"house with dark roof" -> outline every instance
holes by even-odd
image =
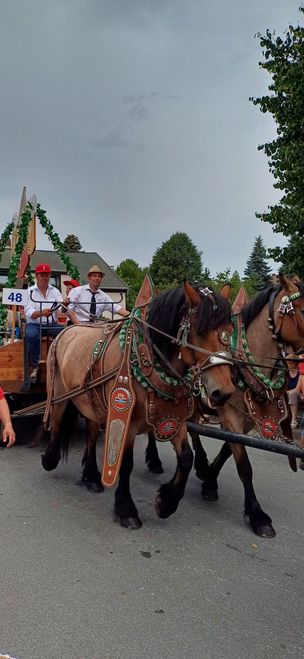
[[[128,286],[100,256],[97,252],[67,252],[67,254],[74,265],[78,267],[80,274],[80,283],[83,284],[87,282],[87,274],[90,266],[97,265],[105,273],[102,282],[102,289],[112,297],[113,301],[118,302],[124,307],[126,306],[126,298],[128,290]],[[48,263],[52,269],[51,283],[60,289],[64,295],[65,289],[63,281],[68,278],[64,264],[57,253],[51,250],[36,250],[31,257],[31,268],[34,273],[36,265],[40,263]],[[7,249],[3,252],[0,264],[0,283],[3,284],[7,279],[11,257],[11,251]]]

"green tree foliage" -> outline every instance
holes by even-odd
[[[64,240],[63,243],[64,247],[66,251],[75,252],[79,252],[82,248],[81,244],[78,237],[76,235],[72,234],[68,234]]]
[[[277,125],[277,138],[271,142],[258,146],[259,149],[264,151],[268,159],[269,168],[275,179],[274,187],[284,193],[277,204],[268,207],[268,212],[257,213],[257,217],[272,224],[275,233],[281,233],[291,240],[285,248],[276,247],[268,251],[276,261],[281,261],[286,273],[297,272],[302,278],[304,275],[304,168],[304,27],[300,26],[294,27],[290,25],[283,38],[279,37],[267,30],[265,36],[258,34],[264,59],[259,65],[271,75],[272,81],[268,88],[270,93],[260,98],[252,98],[253,103],[260,107],[261,112],[271,114]],[[299,12],[304,13],[302,6]]]
[[[267,263],[267,252],[260,235],[255,240],[251,254],[248,260],[244,271],[245,279],[245,284],[247,280],[247,288],[249,284],[249,280],[251,280],[251,284],[255,290],[257,292],[269,285],[270,281],[271,270]]]
[[[211,285],[216,291],[220,291],[225,284],[230,283],[231,289],[230,299],[232,302],[235,298],[241,286],[243,285],[239,273],[235,270],[231,275],[231,268],[229,267],[223,271],[216,274],[215,278],[211,281]]]
[[[201,253],[193,243],[187,234],[183,232],[176,232],[155,251],[150,268],[151,275],[156,287],[160,289],[171,288],[181,285],[185,277],[193,284],[200,283],[202,279],[202,268]]]
[[[127,305],[130,310],[133,308],[137,295],[139,291],[145,275],[147,271],[147,268],[141,268],[137,262],[130,258],[128,258],[121,262],[117,267],[116,272],[123,280],[129,287],[128,296],[128,300]]]

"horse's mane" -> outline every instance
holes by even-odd
[[[276,286],[271,286],[263,290],[254,297],[252,301],[247,304],[242,311],[242,317],[246,330],[250,323],[254,320],[264,307],[269,301],[272,294],[275,290],[278,294],[282,287],[278,285]],[[297,281],[295,283],[301,293],[301,297],[304,297],[304,283]]]
[[[171,336],[176,337],[182,320],[185,315],[187,308],[187,301],[185,292],[183,287],[179,287],[162,293],[155,297],[151,304],[148,316],[148,323]],[[206,337],[208,332],[221,326],[229,323],[231,319],[231,310],[229,302],[218,293],[213,292],[212,296],[215,302],[215,308],[211,298],[202,296],[201,302],[196,308],[196,314],[197,324],[196,331],[202,338]],[[157,332],[150,330],[150,335],[153,342],[164,355],[169,360],[180,348],[170,340]]]

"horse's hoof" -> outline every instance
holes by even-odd
[[[276,532],[272,525],[270,524],[261,524],[263,525],[256,526],[252,526],[252,528],[255,534],[261,537],[266,538],[272,538],[276,536]]]
[[[142,527],[142,523],[139,517],[125,517],[114,513],[113,518],[116,523],[118,523],[124,528],[131,530],[136,530]]]
[[[102,493],[104,490],[104,488],[101,482],[89,481],[85,481],[85,485],[88,491],[92,493]]]
[[[202,492],[201,490],[202,497],[203,499],[208,501],[210,502],[217,501],[218,499],[218,491],[216,490],[207,488],[202,485]]]
[[[164,471],[161,462],[158,463],[148,462],[147,465],[148,468],[151,473],[156,474],[160,474],[164,473]]]
[[[179,504],[173,504],[169,505],[168,503],[164,502],[160,494],[158,494],[155,500],[155,510],[157,514],[160,518],[165,519],[172,515],[176,510],[178,505]]]
[[[50,456],[50,455],[45,454],[41,456],[41,460],[43,468],[47,471],[51,471],[55,469],[58,465],[59,461],[60,458],[55,458]]]

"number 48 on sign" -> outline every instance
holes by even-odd
[[[19,289],[5,288],[3,289],[2,298],[2,304],[7,305],[19,305],[23,306],[24,305],[27,298],[27,290],[25,289]]]

